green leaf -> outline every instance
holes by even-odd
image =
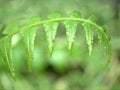
[[[104,53],[107,58],[108,58],[108,62],[110,62],[111,54],[111,46],[110,41],[110,37],[107,36],[107,39],[104,39],[104,44],[103,42],[104,46]]]
[[[19,29],[19,25],[20,25],[22,19],[17,19],[19,20],[16,20],[8,25],[3,32],[3,34],[9,34],[13,33]]]
[[[89,17],[88,16],[88,20],[90,20],[92,22],[96,23],[97,19],[96,16],[92,15]]]
[[[59,23],[57,22],[48,22],[44,24],[46,34],[48,45],[50,56],[52,55],[53,50],[54,46],[55,38],[57,31],[57,27]],[[61,14],[59,13],[54,13],[48,16],[49,19],[54,19],[61,18]]]
[[[24,44],[25,48],[28,61],[29,68],[30,72],[32,69],[32,65],[34,57],[34,42],[36,34],[36,31],[37,27],[26,27],[21,30],[22,37]],[[39,17],[32,17],[28,19],[27,22],[28,25],[33,24],[41,20],[40,19]]]
[[[7,65],[9,70],[12,77],[15,78],[14,67],[13,69],[12,55],[11,41],[11,38],[5,38],[1,40],[0,43],[0,54],[3,59]]]
[[[88,46],[89,51],[89,55],[91,55],[92,49],[93,38],[94,38],[93,26],[92,26],[87,22],[86,22],[82,24],[85,30],[86,34],[86,38]],[[92,16],[88,17],[88,19],[87,20],[91,22],[96,23],[97,19],[93,14]],[[101,37],[101,32],[98,38],[100,38],[101,41],[102,35]],[[99,42],[101,42],[100,40]]]
[[[69,51],[71,51],[72,46],[74,42],[76,32],[77,26],[77,24],[80,22],[72,20],[67,20],[65,21],[64,22],[64,23],[66,27],[66,34],[67,38],[68,46]],[[81,16],[81,14],[80,13],[75,11],[76,12],[72,12],[70,15],[70,18],[80,18]]]
[[[103,42],[104,48],[106,48],[106,46],[107,44],[106,44],[106,41],[107,41],[106,38],[103,37],[103,33],[105,33],[106,34],[106,31],[107,31],[107,26],[106,25],[104,25],[100,27],[102,28],[102,32],[99,31],[99,35],[101,33],[101,38],[99,40],[101,39],[103,41],[100,41]],[[102,32],[104,32],[102,33]],[[108,37],[106,36],[106,37]],[[99,37],[100,37],[100,36]]]
[[[33,24],[38,22],[42,19],[38,16],[33,16],[29,18],[28,18],[26,22],[28,24]]]
[[[106,39],[106,37],[105,39],[103,33],[107,34],[106,33],[106,31],[107,29],[105,25],[100,27],[102,28],[101,29],[102,31],[99,30],[98,33],[98,43],[102,46],[103,46],[105,50],[106,47],[106,43],[105,45]]]
[[[111,50],[110,37],[108,36],[105,37],[107,38],[102,38],[103,40],[104,51],[106,56],[108,56],[108,60],[110,60],[111,54]],[[106,36],[107,27],[108,26],[104,25],[101,27],[102,29]]]
[[[88,23],[87,22],[82,24],[85,30],[86,34],[86,38],[88,46],[89,51],[89,55],[91,55],[92,49],[92,45],[93,41],[94,33],[92,29],[92,26]]]
[[[98,42],[101,46],[103,38],[103,34],[99,31],[98,32]]]
[[[104,55],[108,57],[108,61],[110,62],[111,54],[111,50],[110,37],[106,35],[107,26],[106,25],[102,25],[104,26],[101,26],[101,30],[103,31],[98,31],[98,40],[99,42],[98,43],[103,46],[104,50]],[[104,33],[104,34],[103,35],[103,33]]]
[[[108,60],[110,63],[111,55],[111,45],[110,40],[111,42],[111,38],[112,37],[108,36],[108,43],[107,41],[108,46],[107,50],[108,56]]]

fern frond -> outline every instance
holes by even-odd
[[[22,20],[23,19],[19,19],[17,20],[16,20],[9,24],[8,25],[3,32],[3,34],[9,34],[13,33],[19,29],[20,27],[19,26]]]
[[[0,41],[0,54],[2,58],[5,62],[8,67],[9,70],[12,77],[15,78],[14,68],[13,67],[12,57],[12,53],[11,49],[12,51],[11,46],[11,38],[4,38],[4,39]]]
[[[109,61],[110,60],[110,56],[111,56],[111,44],[110,44],[110,36],[106,36],[106,38],[104,38],[103,34],[101,36],[99,31],[99,35],[98,36],[99,36],[100,43],[103,44],[103,47],[104,47],[104,52],[106,57],[107,56]],[[107,33],[106,31],[107,31],[107,26],[106,25],[103,25],[101,28],[102,28],[103,31],[105,34]],[[100,35],[100,36],[99,35]],[[102,41],[101,41],[102,40]]]
[[[84,23],[81,25],[83,25],[86,32],[86,38],[89,50],[89,55],[91,55],[92,49],[92,45],[93,41],[94,33],[90,24],[88,23]]]
[[[69,51],[71,51],[72,46],[74,42],[76,32],[78,23],[79,23],[79,21],[69,20],[65,20],[64,23],[66,27],[66,33],[67,37],[68,47]],[[71,13],[69,17],[72,18],[80,18],[81,16],[82,15],[78,12],[75,11]]]
[[[92,16],[87,19],[81,18],[81,16],[79,12],[73,12],[68,16],[70,17],[65,18],[61,17],[61,14],[59,13],[54,13],[50,15],[49,15],[47,20],[41,21],[39,17],[33,17],[26,20],[26,25],[22,26],[24,27],[19,28],[21,21],[22,20],[18,20],[8,25],[6,29],[3,32],[3,34],[7,34],[6,36],[0,39],[0,52],[1,58],[2,56],[5,62],[6,62],[11,74],[13,77],[15,76],[14,71],[11,54],[11,39],[14,35],[19,33],[22,34],[22,38],[24,42],[25,49],[28,61],[28,63],[30,71],[31,71],[34,55],[34,42],[36,34],[36,31],[37,27],[43,25],[45,28],[46,36],[48,44],[48,48],[51,56],[53,51],[54,46],[55,38],[57,32],[57,28],[59,24],[59,22],[63,22],[66,28],[66,34],[68,43],[68,47],[71,52],[71,49],[74,42],[76,30],[78,23],[81,23],[83,26],[86,32],[86,38],[88,46],[89,51],[89,55],[91,55],[92,49],[93,40],[94,36],[94,31],[93,29],[97,30],[98,36],[98,38],[99,44],[103,45],[104,51],[106,54],[109,61],[110,61],[111,53],[111,48],[110,39],[106,32],[106,29],[96,24],[96,17],[94,16]]]
[[[21,28],[23,29],[19,32],[22,34],[22,37],[24,44],[26,52],[26,54],[28,61],[29,69],[31,72],[32,66],[32,65],[34,57],[34,42],[36,34],[36,31],[37,27],[24,27],[26,28]],[[28,25],[36,22],[40,21],[40,18],[38,17],[32,17],[28,19],[27,18],[27,23]]]
[[[93,40],[94,36],[94,31],[92,30],[94,30],[92,25],[89,23],[90,22],[94,22],[92,23],[96,23],[97,19],[93,14],[92,16],[88,17],[87,21],[88,19],[89,22],[86,22],[85,22],[82,24],[85,30],[86,34],[86,38],[88,46],[89,51],[89,55],[91,55],[92,49]]]
[[[54,46],[55,38],[57,32],[57,28],[59,23],[57,22],[48,22],[44,24],[42,25],[44,25],[46,34],[48,45],[50,56],[52,55],[53,50]],[[50,14],[48,17],[48,19],[54,19],[61,18],[61,14],[59,13],[52,13],[54,14]]]

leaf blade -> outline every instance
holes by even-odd
[[[71,51],[74,41],[76,32],[77,24],[80,22],[71,20],[67,20],[65,21],[64,22],[64,23],[66,27],[66,34],[67,38],[68,46],[69,51]],[[69,17],[72,18],[80,18],[81,16],[82,15],[78,12],[75,11],[71,13]]]
[[[110,62],[111,52],[111,47],[110,40],[110,36],[108,36],[106,35],[107,27],[108,26],[104,25],[101,27],[106,36],[106,38],[103,38],[103,33],[101,33],[102,34],[101,37],[104,50],[105,56],[109,57],[108,58],[108,62]],[[99,34],[100,35],[100,32]],[[100,37],[100,36],[99,36],[99,37]]]
[[[91,55],[92,51],[92,45],[93,41],[94,33],[92,29],[92,26],[90,24],[86,22],[87,23],[84,23],[82,24],[85,30],[86,34],[86,38],[88,46],[89,51],[89,55]]]
[[[11,38],[6,38],[0,41],[0,52],[1,56],[5,62],[10,72],[11,76],[15,79],[15,74],[12,60],[12,51],[11,42]]]
[[[26,27],[22,29],[20,33],[22,34],[22,38],[23,40],[26,53],[27,58],[28,60],[28,64],[29,70],[31,73],[32,69],[32,65],[34,57],[34,42],[36,34],[36,31],[37,27]],[[36,23],[36,22],[41,20],[40,19],[39,17],[32,17],[28,19],[27,22],[28,25]]]
[[[93,15],[92,15],[88,17],[88,20],[92,22],[96,23],[97,19],[97,17]]]
[[[57,22],[50,22],[46,23],[43,25],[45,28],[46,35],[48,44],[48,47],[50,55],[51,57],[53,50],[54,46],[55,38],[57,32],[57,28],[59,23]],[[53,19],[54,17],[54,19],[61,18],[61,14],[59,13],[53,13],[52,15],[51,13],[48,17],[49,19]]]
[[[20,19],[16,20],[11,23],[7,26],[3,32],[3,34],[9,34],[13,33],[19,29],[19,26],[22,20],[23,19]]]

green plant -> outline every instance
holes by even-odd
[[[11,41],[12,37],[16,34],[21,34],[24,43],[27,59],[28,57],[28,63],[29,69],[31,72],[33,58],[34,48],[34,42],[36,34],[36,30],[38,26],[43,25],[45,28],[46,35],[48,43],[49,52],[51,57],[53,51],[55,38],[57,30],[57,25],[58,27],[59,22],[63,22],[66,28],[66,34],[67,38],[68,46],[69,51],[71,52],[72,46],[73,45],[75,36],[76,30],[78,23],[81,23],[85,30],[86,34],[86,38],[88,46],[89,51],[89,55],[91,55],[92,50],[92,46],[94,35],[94,29],[97,31],[98,35],[98,43],[102,45],[104,47],[104,51],[107,56],[108,60],[110,60],[111,53],[111,49],[110,38],[106,33],[106,29],[103,25],[103,27],[96,24],[96,20],[95,16],[91,16],[87,19],[85,19],[81,18],[81,14],[79,12],[73,11],[67,18],[63,18],[60,13],[54,13],[48,16],[48,19],[46,20],[40,21],[42,20],[38,17],[33,17],[26,19],[28,20],[23,20],[25,21],[23,24],[22,19],[17,20],[7,26],[3,32],[6,36],[0,39],[0,54],[3,59],[6,63],[12,76],[15,77],[15,75],[12,60],[12,51],[11,46],[12,48]]]

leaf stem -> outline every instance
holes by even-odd
[[[46,23],[53,22],[58,22],[67,20],[71,20],[81,22],[83,23],[86,22],[97,28],[97,30],[99,30],[104,36],[108,41],[108,38],[105,33],[100,26],[93,22],[92,22],[89,20],[81,18],[58,18],[56,19],[51,19],[38,22],[33,24],[27,25],[21,28],[17,31],[2,38],[0,40],[10,37],[11,37],[16,34],[21,32],[19,31],[21,30],[25,30],[22,28],[31,27],[36,27]]]

